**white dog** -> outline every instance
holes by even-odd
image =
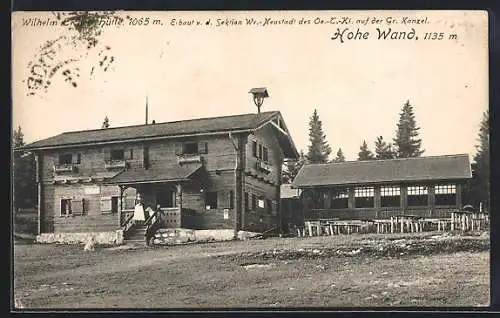
[[[87,242],[84,247],[84,251],[93,251],[94,249],[95,244],[94,237],[91,237]]]

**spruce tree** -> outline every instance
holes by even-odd
[[[13,182],[14,208],[33,208],[36,203],[37,192],[36,181],[36,167],[34,157],[32,153],[19,151],[15,151],[13,157]],[[25,145],[24,136],[20,126],[13,132],[12,139],[12,145],[14,149]]]
[[[102,129],[106,129],[109,128],[110,124],[109,123],[109,119],[106,115],[105,117],[101,127]]]
[[[363,141],[362,145],[360,147],[360,151],[358,154],[358,159],[359,161],[366,160],[373,160],[374,158],[373,154],[368,148],[366,141]]]
[[[339,148],[337,152],[336,157],[332,162],[336,163],[345,162],[345,157],[341,148]]]
[[[413,107],[408,100],[404,105],[400,113],[399,123],[397,125],[396,137],[393,139],[395,148],[396,157],[401,158],[417,157],[421,156],[425,152],[421,148],[421,144],[422,140],[418,138],[419,132],[420,127],[417,127],[413,110]]]
[[[394,157],[394,153],[393,153],[391,145],[384,141],[382,136],[379,136],[375,142],[375,159],[379,160],[386,159],[393,159]]]
[[[315,109],[312,116],[310,117],[309,128],[309,139],[310,143],[306,157],[309,163],[324,163],[328,162],[328,158],[331,152],[331,149],[326,140],[326,135],[323,133],[322,124],[316,109]]]
[[[478,143],[476,146],[476,153],[473,159],[473,177],[471,181],[471,192],[475,204],[478,208],[480,202],[482,202],[483,210],[489,211],[490,201],[490,161],[489,138],[489,114],[487,110],[483,115],[478,135]]]
[[[301,168],[306,162],[306,159],[303,150],[301,150],[299,155],[299,159],[296,161],[289,161],[284,163],[284,168],[282,172],[282,183],[286,184],[291,183],[292,183],[295,177]]]

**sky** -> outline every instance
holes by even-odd
[[[413,106],[425,156],[463,153],[474,154],[482,113],[488,108],[488,54],[487,13],[479,11],[429,12],[381,11],[263,12],[148,12],[120,13],[122,17],[151,18],[148,26],[105,26],[97,48],[74,47],[63,42],[50,63],[83,55],[72,67],[78,70],[77,88],[65,81],[60,69],[47,89],[28,96],[27,80],[30,62],[38,60],[41,45],[62,35],[71,35],[66,26],[22,26],[28,18],[55,19],[50,12],[17,12],[13,14],[12,40],[13,127],[21,126],[27,143],[68,131],[100,128],[105,116],[109,117],[111,127],[141,124],[145,122],[145,105],[147,96],[149,107],[149,119],[159,122],[257,112],[249,91],[252,87],[267,87],[270,97],[263,102],[262,111],[280,110],[297,148],[307,150],[309,116],[317,109],[328,142],[332,149],[332,159],[340,146],[348,160],[356,160],[360,145],[365,139],[372,151],[377,135],[391,141],[394,136],[401,108],[408,99]],[[376,28],[410,32],[413,27],[420,40],[378,40]],[[338,28],[370,33],[367,39],[353,40],[331,40]],[[245,26],[245,18],[254,18],[258,21],[295,19],[293,24]],[[99,68],[99,51],[106,46],[111,47],[103,53],[113,57],[113,62],[104,72],[105,63]],[[315,24],[314,20],[337,21],[343,17],[351,18],[352,24]],[[243,25],[217,25],[217,19],[226,19],[243,20]],[[422,40],[427,32],[444,33],[444,40]],[[198,20],[202,25],[171,25],[172,19],[185,21]],[[414,20],[427,18],[427,23],[403,25],[403,16]],[[384,21],[379,24],[361,24],[354,21],[374,18]],[[398,25],[386,23],[388,16],[398,21]],[[299,19],[310,20],[310,25],[298,24]],[[152,25],[154,20],[161,20],[161,24]]]

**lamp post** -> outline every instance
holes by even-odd
[[[260,113],[260,107],[262,106],[264,99],[265,98],[269,97],[269,95],[267,89],[264,87],[260,87],[262,88],[253,88],[248,92],[250,93],[254,96],[253,97],[254,102],[258,109],[258,113]]]

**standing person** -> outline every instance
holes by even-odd
[[[134,208],[134,215],[133,217],[134,223],[139,224],[140,224],[144,223],[145,219],[145,215],[144,208],[141,196],[138,192],[136,202],[137,202]]]

